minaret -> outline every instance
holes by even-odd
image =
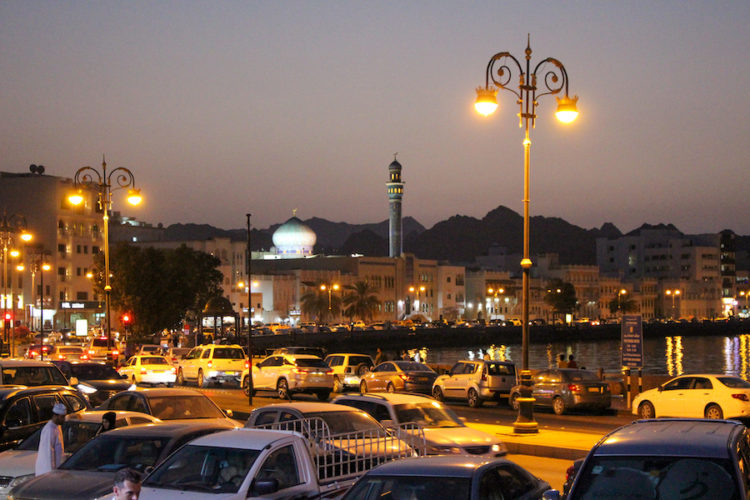
[[[390,215],[389,224],[389,257],[399,257],[403,254],[402,235],[402,201],[404,185],[401,179],[401,175],[402,165],[396,160],[397,153],[395,153],[393,162],[389,166],[389,180],[386,184],[389,201],[389,211]]]

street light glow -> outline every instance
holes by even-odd
[[[563,123],[570,123],[576,120],[578,114],[577,105],[578,95],[574,96],[571,100],[567,95],[561,98],[557,98],[558,106],[556,113],[556,116],[559,121]]]
[[[477,97],[475,104],[476,111],[485,116],[488,116],[493,113],[498,107],[497,96],[497,90],[493,87],[479,87],[476,89]]]
[[[130,189],[128,192],[127,200],[131,205],[136,206],[140,204],[142,200],[142,197],[140,189]]]
[[[83,203],[84,199],[81,188],[80,190],[79,188],[76,192],[72,193],[67,197],[69,201],[72,205],[77,206]]]

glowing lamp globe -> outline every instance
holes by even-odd
[[[497,90],[493,87],[485,88],[479,86],[476,90],[477,94],[477,98],[475,102],[475,107],[476,111],[485,116],[492,114],[498,108],[497,97]]]
[[[571,98],[566,96],[561,98],[557,98],[558,106],[556,113],[556,116],[558,120],[564,123],[570,123],[577,119],[578,114],[577,105],[578,95]]]

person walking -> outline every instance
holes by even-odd
[[[376,366],[383,362],[387,360],[387,358],[382,351],[380,347],[378,347],[374,361],[374,365]]]
[[[57,403],[53,406],[52,413],[52,417],[45,425],[42,430],[40,437],[38,452],[35,465],[35,476],[39,476],[57,468],[62,463],[64,456],[63,438],[61,426],[64,422],[67,411],[66,407],[62,403]]]
[[[141,489],[141,474],[133,469],[128,468],[124,468],[117,471],[115,475],[113,487],[113,495],[112,500],[138,500]]]

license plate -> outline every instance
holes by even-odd
[[[588,392],[598,393],[600,392],[599,388],[595,387],[589,387],[588,390]]]

